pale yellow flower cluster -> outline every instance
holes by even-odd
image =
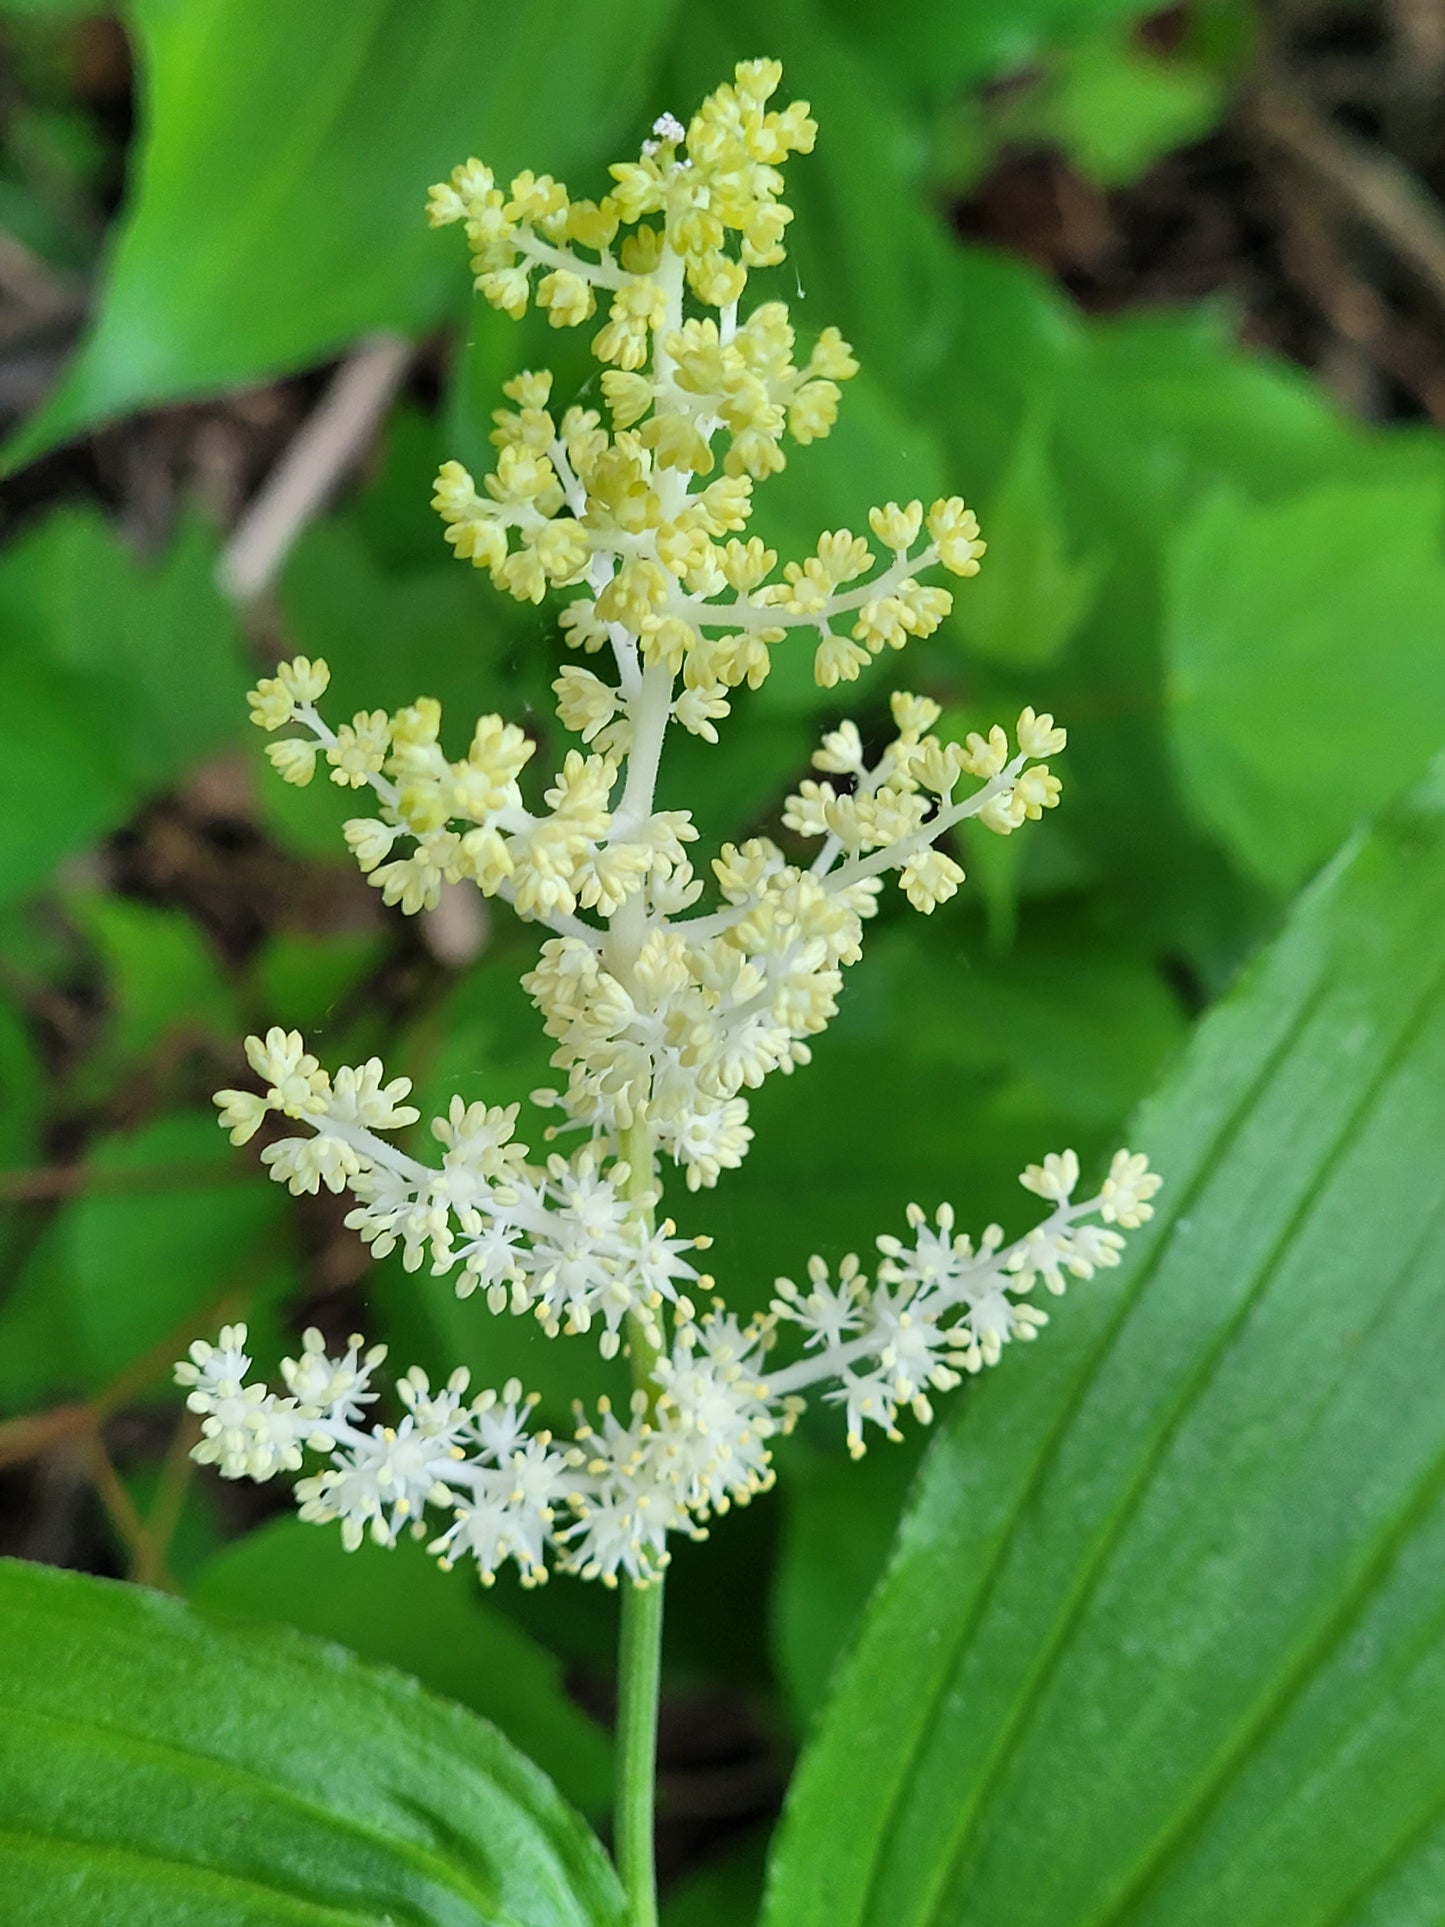
[[[558,597],[562,635],[579,654],[554,681],[560,724],[579,739],[547,784],[531,779],[536,740],[496,714],[479,719],[460,758],[447,754],[436,700],[326,722],[327,664],[296,657],[259,684],[250,701],[280,775],[302,785],[317,773],[375,800],[344,828],[354,858],[386,900],[410,914],[435,907],[444,885],[474,886],[549,932],[523,981],[552,1040],[562,1088],[533,1094],[577,1134],[577,1149],[535,1165],[516,1136],[519,1109],[455,1100],[431,1125],[441,1162],[423,1162],[385,1135],[418,1122],[406,1079],[388,1079],[377,1060],[327,1073],[297,1033],[275,1028],[246,1047],[263,1092],[221,1091],[221,1121],[238,1144],[269,1127],[263,1161],[293,1192],[347,1192],[348,1222],[376,1252],[449,1276],[493,1311],[532,1314],[548,1335],[593,1333],[605,1358],[630,1344],[636,1386],[627,1417],[608,1408],[564,1445],[528,1430],[529,1407],[514,1384],[467,1401],[464,1373],[436,1392],[414,1371],[396,1387],[406,1413],[395,1427],[363,1425],[377,1353],[329,1357],[316,1337],[278,1396],[248,1382],[243,1328],[196,1348],[177,1373],[204,1425],[200,1454],[231,1476],[268,1477],[319,1453],[327,1467],[302,1485],[303,1517],[341,1521],[346,1544],[422,1530],[427,1507],[452,1512],[431,1548],[446,1565],[465,1554],[487,1580],[509,1560],[530,1584],[553,1562],[605,1581],[655,1579],[675,1536],[769,1485],[772,1448],[814,1386],[844,1408],[850,1446],[913,1411],[1047,1322],[1026,1295],[1117,1262],[1123,1231],[1147,1221],[1158,1178],[1121,1151],[1099,1195],[1076,1203],[1077,1159],[1055,1153],[1023,1178],[1053,1209],[1014,1246],[991,1226],[974,1247],[944,1206],[932,1224],[910,1208],[909,1241],[884,1236],[873,1284],[851,1256],[834,1284],[821,1260],[745,1327],[720,1303],[699,1315],[687,1289],[713,1293],[688,1256],[708,1243],[658,1218],[666,1159],[696,1193],[742,1162],[751,1140],[748,1097],[771,1073],[800,1067],[831,1018],[889,874],[915,909],[929,914],[964,883],[952,835],[966,819],[1006,836],[1055,806],[1065,732],[1033,709],[960,743],[938,736],[939,705],[917,694],[891,697],[893,737],[873,756],[851,721],[827,730],[781,821],[806,858],[759,834],[693,868],[693,814],[655,802],[665,738],[671,724],[713,743],[741,688],[758,689],[793,631],[810,632],[815,681],[828,690],[947,619],[953,598],[924,574],[974,575],[984,550],[975,516],[959,498],[873,507],[865,534],[837,528],[787,564],[749,530],[754,487],[785,466],[784,443],[826,436],[856,361],[834,328],[801,352],[783,302],[738,310],[751,273],[784,259],[783,163],[815,139],[806,105],[770,108],[781,68],[755,60],[705,100],[686,129],[667,115],[597,203],[529,171],[504,187],[475,159],[431,191],[431,221],[464,224],[481,294],[513,316],[534,302],[560,327],[601,319],[592,340],[603,407],[555,405],[551,374],[517,375],[494,419],[495,467],[479,483],[456,462],[441,467],[434,502],[452,549],[522,603]],[[774,1341],[791,1328],[808,1355],[774,1370]]]
[[[783,260],[782,161],[811,148],[815,130],[803,104],[767,110],[782,74],[777,62],[752,61],[704,103],[687,130],[665,115],[640,161],[613,167],[614,191],[599,203],[575,202],[551,176],[518,175],[505,194],[482,163],[471,159],[431,193],[433,223],[464,223],[483,295],[516,315],[533,295],[556,325],[576,325],[593,315],[598,289],[612,294],[609,320],[593,339],[608,418],[580,404],[552,413],[550,375],[527,372],[506,386],[515,408],[496,414],[497,465],[480,486],[458,462],[443,465],[434,501],[454,548],[519,600],[540,601],[549,589],[588,585],[563,613],[567,638],[587,652],[627,645],[645,667],[664,667],[683,680],[671,712],[686,728],[711,740],[739,685],[756,688],[770,671],[772,649],[794,628],[815,630],[814,670],[821,687],[856,678],[873,656],[935,630],[953,607],[949,591],[917,580],[935,565],[963,578],[975,573],[984,548],[975,517],[958,498],[873,509],[869,527],[889,558],[882,567],[868,539],[845,529],[824,534],[812,556],[786,564],[747,530],[753,485],[785,466],[784,435],[803,445],[827,435],[856,362],[836,328],[825,328],[799,366],[787,305],[774,301],[737,316],[749,269]],[[567,692],[565,715],[584,734],[607,729],[616,705],[581,673]],[[684,314],[688,297],[717,316]]]
[[[827,688],[945,620],[952,596],[918,578],[933,566],[969,577],[983,552],[976,519],[959,498],[873,508],[867,536],[830,530],[807,558],[785,564],[747,528],[754,484],[784,465],[783,436],[806,442],[828,432],[853,358],[836,330],[825,329],[800,368],[786,305],[768,301],[740,321],[736,306],[749,270],[783,258],[782,160],[813,143],[804,107],[770,110],[781,69],[748,62],[700,108],[688,130],[664,116],[640,160],[613,168],[614,192],[600,203],[576,202],[550,177],[521,174],[506,195],[476,160],[432,192],[432,221],[465,223],[487,297],[512,310],[531,288],[559,325],[585,318],[577,287],[613,289],[612,315],[594,342],[610,422],[581,404],[555,410],[551,374],[528,371],[508,383],[492,437],[498,461],[480,488],[457,462],[441,468],[434,502],[454,551],[524,602],[561,592],[564,636],[599,666],[569,662],[554,682],[561,724],[581,738],[535,810],[521,787],[533,740],[495,715],[482,718],[461,761],[443,753],[439,705],[424,697],[393,716],[365,711],[333,731],[318,712],[327,668],[298,658],[257,689],[252,712],[263,727],[301,726],[269,750],[286,779],[304,784],[324,759],[335,783],[374,790],[380,811],[346,824],[347,843],[384,898],[408,912],[433,908],[445,883],[470,882],[555,932],[527,981],[568,1079],[557,1100],[573,1122],[615,1142],[640,1122],[696,1189],[738,1164],[751,1138],[746,1095],[771,1072],[808,1061],[808,1040],[826,1027],[887,873],[925,913],[955,893],[964,876],[947,836],[967,816],[1005,835],[1055,804],[1060,788],[1045,759],[1064,748],[1065,732],[1025,709],[1014,746],[1001,728],[951,744],[931,733],[941,712],[921,696],[892,699],[897,736],[872,768],[852,723],[830,732],[782,818],[786,829],[821,846],[805,869],[765,837],[723,849],[701,876],[687,854],[698,834],[688,810],[657,811],[653,798],[665,731],[673,723],[712,742],[740,686],[759,687],[791,630],[814,630],[814,675]],[[721,909],[686,918],[711,881],[722,893]],[[719,312],[688,317],[688,298]]]

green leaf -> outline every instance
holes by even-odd
[[[318,1048],[332,1049],[326,1038],[334,1036],[336,1024],[359,999],[360,987],[385,957],[385,942],[373,932],[366,930],[332,930],[326,937],[284,932],[271,936],[254,965],[257,1014],[266,1025],[284,1015],[286,1024],[316,1039]]]
[[[591,1814],[605,1812],[610,1790],[610,1748],[605,1733],[564,1694],[561,1664],[490,1604],[464,1570],[445,1573],[410,1539],[389,1550],[366,1542],[354,1554],[345,1551],[336,1530],[303,1523],[293,1516],[275,1520],[224,1548],[205,1568],[189,1591],[194,1603],[265,1621],[278,1622],[343,1644],[365,1659],[388,1663],[415,1677],[427,1688],[488,1718],[547,1773],[567,1799]]]
[[[176,1030],[231,1038],[239,1026],[235,1000],[222,974],[219,962],[196,923],[183,912],[155,907],[116,895],[95,895],[69,904],[70,913],[99,947],[107,970],[107,989],[111,1010],[111,1048],[124,1059],[140,1056]]]
[[[113,1927],[119,1920],[149,1927],[385,1927],[604,1927],[624,1921],[622,1896],[598,1843],[540,1773],[490,1726],[394,1674],[302,1636],[219,1621],[160,1596],[98,1580],[8,1561],[0,1565],[0,1620],[8,1661],[0,1688],[0,1753],[7,1796],[0,1832],[0,1875],[14,1927]]]
[[[260,1242],[285,1214],[281,1190],[262,1181],[227,1144],[211,1116],[182,1110],[102,1140],[86,1163],[87,1181],[93,1186],[58,1213],[46,1227],[0,1309],[0,1401],[12,1406],[33,1404],[47,1395],[93,1393],[229,1295],[273,1297],[287,1273],[277,1258],[265,1256]]]
[[[1291,890],[1323,860],[1357,819],[1417,775],[1445,741],[1445,561],[1440,542],[1445,499],[1438,484],[1328,484],[1268,507],[1220,494],[1204,504],[1180,529],[1171,558],[1165,619],[1172,742],[1190,794],[1204,821],[1250,872],[1281,893]]]
[[[247,682],[234,617],[214,586],[215,539],[196,522],[188,525],[158,564],[139,564],[94,510],[66,509],[56,513],[7,552],[0,566],[0,706],[24,723],[13,731],[0,785],[0,808],[26,824],[26,836],[7,839],[0,867],[0,902],[13,901],[41,882],[56,861],[118,825],[138,800],[180,775],[231,735]]]
[[[1124,185],[1143,173],[1160,156],[1203,135],[1218,119],[1224,102],[1221,80],[1201,65],[1148,55],[1116,29],[1087,36],[1064,53],[1050,77],[1001,116],[997,131],[1003,138],[1055,140],[1089,178],[1106,187]]]
[[[555,173],[628,129],[650,80],[650,54],[669,16],[668,0],[603,0],[581,12],[564,0],[507,8],[466,0],[440,10],[397,0],[356,0],[341,15],[313,0],[135,0],[143,80],[143,133],[137,181],[122,223],[96,324],[56,393],[8,451],[13,466],[90,426],[145,404],[251,381],[325,357],[371,329],[422,334],[460,304],[466,271],[456,237],[432,235],[422,215],[427,187],[476,150],[504,175],[531,163],[541,144]]]
[[[1200,1028],[1184,1066],[1138,1121],[1137,1138],[1167,1177],[1162,1211],[1122,1269],[1076,1288],[1038,1345],[967,1392],[931,1454],[891,1567],[794,1787],[764,1919],[778,1927],[996,1923],[1020,1927],[1253,1927],[1351,1921],[1418,1927],[1437,1921],[1445,1771],[1445,1667],[1438,1574],[1445,1551],[1445,1415],[1433,1362],[1445,1341],[1445,1224],[1437,1149],[1445,1133],[1445,995],[1437,936],[1445,920],[1445,766],[1321,878],[1274,947]]]
[[[358,708],[399,708],[424,693],[441,701],[461,754],[479,708],[546,692],[537,647],[547,630],[544,616],[495,592],[480,573],[456,561],[444,543],[441,521],[433,515],[435,540],[431,567],[387,569],[373,557],[357,521],[339,516],[310,528],[289,561],[279,594],[290,645],[326,659],[333,676],[326,702],[339,718]],[[361,800],[356,792],[344,791],[352,815]]]
[[[885,12],[862,0],[834,0],[829,12],[857,39],[868,57],[895,85],[900,81],[929,105],[943,105],[956,90],[1034,62],[1053,47],[1112,22],[1132,20],[1156,10],[1152,0],[1010,0],[1007,6],[961,5],[936,10]]]
[[[955,625],[966,635],[971,653],[1025,668],[1051,661],[1065,647],[1096,598],[1102,568],[1096,555],[1076,556],[1077,541],[1068,533],[1053,470],[1046,422],[1037,415],[1025,426],[997,488],[985,499],[981,520],[990,553],[977,578],[961,588]]]

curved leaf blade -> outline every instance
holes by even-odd
[[[1035,1352],[970,1394],[932,1452],[894,1559],[797,1779],[775,1858],[766,1920],[773,1927],[976,1927],[1005,1920],[1014,1927],[1266,1927],[1418,1927],[1437,1920],[1445,1831],[1445,1410],[1433,1361],[1445,1347],[1445,1208],[1437,1168],[1445,1127],[1445,769],[1339,860],[1302,901],[1284,935],[1201,1027],[1182,1067],[1136,1128],[1169,1182],[1163,1211],[1125,1270],[1078,1289]]]
[[[469,153],[480,152],[504,177],[542,153],[556,169],[588,158],[640,114],[652,54],[671,0],[602,0],[585,10],[554,0],[511,9],[471,0],[436,9],[398,0],[356,0],[344,9],[274,0],[136,0],[144,85],[141,164],[107,274],[99,318],[55,394],[6,452],[13,467],[98,421],[156,401],[212,392],[319,360],[371,329],[423,333],[456,308],[465,285],[462,252],[429,232],[422,213],[427,187]]]
[[[491,1727],[397,1674],[361,1663],[340,1649],[292,1634],[218,1622],[161,1596],[76,1574],[0,1561],[0,1625],[8,1658],[0,1688],[0,1882],[15,1927],[61,1919],[82,1927],[124,1920],[138,1927],[253,1927],[290,1922],[320,1927],[621,1927],[624,1901],[600,1845],[539,1772]]]

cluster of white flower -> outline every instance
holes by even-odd
[[[245,1041],[249,1063],[267,1087],[263,1094],[229,1089],[216,1094],[221,1122],[237,1145],[248,1141],[272,1112],[304,1124],[308,1133],[275,1138],[262,1150],[262,1163],[295,1194],[348,1190],[357,1202],[345,1219],[380,1258],[399,1248],[409,1272],[429,1261],[433,1276],[456,1272],[459,1297],[483,1289],[491,1311],[533,1312],[549,1336],[587,1333],[599,1324],[601,1352],[615,1356],[624,1319],[637,1318],[652,1344],[661,1343],[657,1310],[699,1275],[683,1254],[707,1242],[677,1238],[670,1220],[655,1223],[655,1192],[630,1185],[632,1171],[624,1159],[603,1163],[603,1146],[589,1141],[568,1159],[554,1153],[541,1168],[527,1164],[528,1147],[514,1138],[518,1106],[490,1107],[453,1098],[446,1116],[432,1120],[431,1133],[443,1148],[440,1166],[419,1162],[381,1134],[417,1122],[407,1078],[388,1081],[378,1058],[329,1074],[306,1049],[301,1034],[276,1029]]]
[[[379,711],[333,733],[314,707],[328,681],[326,664],[298,657],[257,687],[251,707],[266,728],[299,722],[308,734],[273,742],[269,754],[290,780],[307,780],[323,752],[338,782],[371,785],[383,802],[383,817],[348,821],[345,837],[372,882],[407,912],[434,906],[444,880],[470,879],[557,933],[523,981],[558,1046],[552,1062],[569,1073],[560,1101],[574,1124],[616,1135],[645,1115],[660,1151],[681,1166],[694,1190],[739,1164],[751,1138],[744,1090],[809,1059],[806,1039],[822,1031],[836,1012],[842,969],[862,957],[863,921],[874,914],[884,874],[894,872],[913,907],[927,912],[954,894],[965,874],[940,841],[969,817],[1004,835],[1056,804],[1061,786],[1044,761],[1067,742],[1051,716],[1022,711],[1014,750],[1001,726],[947,745],[928,732],[942,713],[932,700],[898,692],[890,701],[898,734],[871,768],[853,723],[828,733],[812,759],[819,773],[786,801],[784,826],[822,845],[809,868],[794,866],[770,838],[725,845],[711,866],[724,906],[711,914],[680,916],[704,890],[683,851],[696,834],[689,812],[610,808],[620,768],[605,758],[571,753],[547,799],[553,814],[536,818],[523,805],[517,778],[534,747],[519,729],[492,715],[478,722],[467,759],[450,765],[439,749],[440,705],[423,700],[390,719]],[[590,908],[608,919],[604,928],[575,914]],[[410,855],[393,855],[399,838],[411,843]]]
[[[221,1091],[221,1121],[238,1144],[284,1117],[303,1129],[268,1139],[261,1158],[294,1192],[349,1192],[348,1222],[373,1248],[481,1292],[492,1312],[532,1312],[548,1335],[594,1333],[606,1357],[628,1348],[635,1390],[625,1418],[608,1408],[563,1445],[530,1433],[517,1386],[467,1402],[460,1377],[436,1395],[415,1371],[396,1388],[405,1412],[393,1428],[360,1426],[378,1353],[331,1358],[312,1334],[280,1397],[250,1385],[239,1327],[179,1368],[206,1431],[200,1454],[230,1476],[271,1477],[315,1450],[331,1463],[299,1487],[304,1515],[387,1541],[437,1507],[454,1515],[433,1549],[539,1578],[546,1557],[584,1575],[647,1581],[666,1563],[667,1541],[769,1483],[771,1445],[815,1384],[845,1407],[850,1446],[975,1370],[1046,1321],[1025,1294],[1118,1261],[1120,1231],[1145,1220],[1158,1178],[1121,1152],[1099,1197],[1073,1205],[1078,1163],[1066,1152],[1024,1176],[1055,1209],[1021,1244],[954,1236],[952,1214],[912,1215],[913,1244],[883,1238],[873,1288],[850,1257],[833,1283],[820,1261],[745,1328],[713,1296],[688,1257],[708,1243],[658,1219],[663,1158],[698,1192],[740,1163],[751,1141],[747,1092],[809,1060],[891,873],[912,907],[929,914],[964,882],[952,835],[967,818],[1006,836],[1056,805],[1065,732],[1034,709],[959,744],[934,735],[940,706],[916,694],[891,697],[893,737],[873,760],[852,722],[828,730],[781,819],[791,836],[817,846],[803,865],[765,836],[727,845],[697,874],[691,813],[655,807],[659,763],[672,722],[711,743],[740,688],[757,689],[792,632],[812,630],[814,679],[827,690],[947,619],[953,595],[918,578],[935,567],[967,580],[985,551],[974,516],[958,498],[873,507],[867,537],[834,529],[801,561],[785,563],[747,530],[754,487],[785,465],[783,441],[825,437],[856,362],[836,330],[825,330],[800,366],[785,304],[737,312],[750,272],[783,259],[782,163],[815,137],[805,104],[770,109],[781,69],[745,62],[684,127],[667,115],[601,202],[575,201],[550,176],[517,175],[507,192],[474,160],[431,193],[431,219],[465,226],[481,293],[509,314],[535,300],[557,326],[577,326],[611,301],[593,345],[609,420],[579,405],[554,416],[550,374],[518,375],[495,419],[496,468],[479,487],[457,462],[441,468],[434,502],[454,551],[523,602],[562,591],[565,639],[616,674],[569,662],[554,682],[561,725],[580,737],[535,809],[522,791],[534,739],[496,714],[476,722],[465,757],[447,758],[436,701],[325,722],[326,663],[296,657],[259,684],[250,702],[281,776],[372,792],[374,813],[346,823],[346,843],[383,898],[409,914],[435,907],[444,883],[475,886],[549,932],[524,983],[542,1016],[563,1088],[534,1094],[582,1136],[579,1150],[531,1163],[512,1108],[461,1102],[431,1124],[441,1163],[422,1163],[388,1136],[419,1123],[408,1085],[373,1061],[327,1073],[296,1034],[277,1027],[246,1046],[263,1091]],[[783,1331],[805,1338],[801,1359],[771,1371],[768,1356]]]
[[[933,1415],[927,1392],[952,1389],[961,1376],[995,1364],[1010,1339],[1032,1340],[1048,1319],[1042,1308],[1024,1301],[1040,1278],[1055,1296],[1064,1293],[1067,1277],[1083,1279],[1119,1263],[1125,1231],[1147,1222],[1161,1181],[1142,1156],[1119,1151],[1098,1196],[1074,1203],[1080,1165],[1070,1150],[1028,1168],[1019,1182],[1055,1206],[1050,1215],[1023,1238],[1005,1247],[1001,1227],[990,1224],[977,1243],[955,1229],[953,1208],[941,1206],[932,1225],[918,1206],[909,1206],[910,1244],[887,1234],[876,1241],[882,1258],[873,1290],[851,1253],[841,1264],[836,1285],[821,1258],[810,1261],[807,1292],[789,1280],[780,1280],[773,1315],[802,1329],[811,1355],[768,1379],[773,1397],[793,1395],[818,1382],[828,1383],[827,1401],[845,1406],[848,1446],[856,1457],[864,1451],[864,1428],[872,1423],[897,1440],[897,1415],[906,1406],[925,1424]]]
[[[301,1358],[282,1362],[285,1396],[247,1382],[246,1327],[226,1327],[217,1346],[198,1340],[176,1372],[204,1434],[195,1456],[229,1476],[261,1480],[301,1468],[306,1451],[329,1462],[296,1486],[302,1519],[340,1522],[345,1545],[394,1544],[404,1529],[423,1539],[445,1566],[470,1558],[487,1584],[509,1560],[529,1586],[546,1578],[547,1561],[584,1577],[647,1583],[664,1571],[673,1535],[702,1536],[708,1520],[772,1485],[772,1440],[790,1430],[813,1385],[845,1407],[849,1447],[860,1455],[870,1422],[896,1439],[899,1409],[931,1419],[928,1396],[995,1362],[1010,1338],[1032,1339],[1048,1316],[1024,1299],[1041,1277],[1051,1292],[1118,1261],[1125,1230],[1146,1221],[1159,1181],[1140,1158],[1120,1151],[1100,1195],[1075,1205],[1078,1160],[1067,1151],[1027,1170],[1021,1181],[1056,1207],[1041,1225],[1010,1247],[992,1225],[975,1247],[944,1206],[932,1227],[917,1206],[909,1209],[912,1243],[881,1236],[878,1282],[871,1292],[854,1255],[844,1259],[835,1285],[820,1258],[810,1262],[808,1292],[783,1279],[770,1311],[744,1326],[718,1301],[699,1317],[690,1297],[676,1296],[670,1349],[655,1348],[647,1382],[634,1393],[625,1423],[604,1400],[596,1426],[580,1421],[567,1442],[528,1429],[532,1406],[516,1380],[467,1400],[468,1373],[458,1370],[439,1391],[414,1367],[394,1388],[404,1413],[395,1425],[363,1425],[383,1347],[329,1356],[319,1331],[307,1331]],[[793,1365],[769,1371],[769,1354],[784,1323],[806,1333],[806,1354]]]

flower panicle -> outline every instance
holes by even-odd
[[[773,1448],[813,1389],[843,1407],[850,1450],[981,1368],[1047,1322],[1031,1296],[1113,1264],[1159,1184],[1142,1159],[1120,1152],[1096,1197],[1076,1204],[1077,1158],[1054,1153],[1022,1177],[1050,1213],[1015,1245],[991,1226],[976,1244],[911,1209],[909,1239],[881,1237],[871,1279],[852,1256],[833,1275],[814,1258],[804,1288],[781,1279],[768,1311],[741,1324],[696,1262],[709,1241],[658,1217],[667,1163],[692,1195],[710,1190],[750,1152],[752,1092],[809,1062],[891,878],[912,908],[930,915],[965,884],[957,837],[965,823],[1011,836],[1056,806],[1066,731],[1035,708],[956,741],[932,698],[895,692],[882,747],[846,719],[827,730],[781,811],[781,830],[700,854],[693,812],[656,801],[663,742],[674,725],[708,743],[800,631],[818,687],[832,691],[951,619],[955,587],[977,573],[987,545],[962,497],[885,502],[786,561],[750,529],[755,491],[787,465],[787,447],[826,439],[858,362],[836,327],[803,341],[783,300],[743,305],[754,275],[785,259],[787,167],[817,136],[806,103],[778,104],[779,64],[744,61],[685,123],[666,113],[596,201],[529,170],[504,183],[475,158],[430,191],[429,220],[464,230],[480,295],[512,317],[536,305],[556,328],[591,327],[597,403],[558,399],[550,372],[528,369],[504,384],[487,473],[444,462],[432,497],[448,546],[520,603],[556,600],[567,659],[553,683],[560,726],[576,740],[546,778],[532,732],[491,713],[447,747],[437,700],[327,719],[328,664],[298,655],[258,682],[249,703],[280,777],[305,786],[321,771],[362,805],[343,836],[363,875],[403,915],[434,911],[445,889],[477,889],[544,933],[523,984],[542,1020],[556,1077],[532,1101],[554,1118],[538,1155],[518,1136],[522,1107],[452,1099],[423,1147],[410,1083],[373,1059],[328,1070],[296,1031],[277,1026],[245,1041],[254,1086],[217,1093],[221,1125],[293,1192],[345,1195],[347,1223],[377,1256],[453,1279],[458,1294],[633,1360],[632,1402],[579,1415],[566,1440],[536,1430],[519,1385],[472,1395],[464,1372],[437,1391],[415,1370],[384,1395],[371,1388],[383,1355],[356,1339],[335,1355],[310,1331],[274,1393],[251,1380],[243,1326],[196,1345],[176,1373],[203,1425],[197,1456],[231,1478],[296,1474],[303,1517],[340,1523],[347,1545],[417,1533],[445,1565],[469,1559],[487,1580],[508,1562],[531,1584],[551,1565],[607,1582],[655,1580],[671,1542],[770,1484]]]
[[[215,1345],[198,1340],[174,1372],[203,1431],[195,1456],[227,1477],[264,1481],[320,1461],[295,1487],[303,1520],[340,1524],[344,1546],[393,1545],[404,1532],[424,1541],[445,1568],[469,1559],[487,1585],[510,1562],[526,1586],[542,1582],[550,1566],[609,1584],[654,1582],[667,1566],[671,1538],[704,1536],[709,1522],[773,1484],[773,1442],[790,1432],[812,1389],[844,1408],[848,1447],[859,1456],[870,1424],[896,1440],[904,1409],[926,1424],[933,1415],[929,1396],[998,1361],[1005,1343],[1033,1338],[1048,1318],[1026,1298],[1040,1278],[1052,1293],[1119,1261],[1125,1230],[1146,1222],[1160,1181],[1139,1157],[1120,1151],[1098,1196],[1073,1203],[1078,1161],[1067,1152],[1025,1173],[1023,1183],[1056,1203],[1048,1218],[1011,1246],[992,1225],[974,1245],[943,1206],[932,1220],[910,1208],[910,1239],[880,1236],[877,1281],[871,1288],[854,1255],[844,1259],[834,1282],[821,1258],[810,1261],[807,1290],[781,1278],[770,1310],[744,1324],[717,1298],[700,1314],[690,1296],[675,1292],[673,1335],[622,1415],[605,1398],[593,1417],[579,1409],[570,1439],[532,1427],[535,1402],[515,1379],[471,1397],[465,1368],[437,1388],[414,1366],[392,1388],[400,1413],[394,1423],[373,1422],[374,1376],[387,1354],[355,1335],[335,1354],[317,1329],[306,1331],[300,1356],[281,1361],[282,1394],[252,1380],[245,1325],[226,1326]],[[771,1354],[786,1327],[803,1335],[802,1359],[775,1370]]]

